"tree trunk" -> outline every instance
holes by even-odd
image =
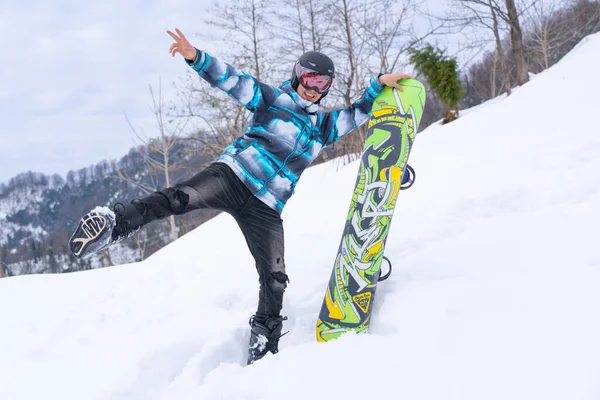
[[[107,250],[103,250],[102,249],[101,254],[103,257],[107,262],[109,266],[114,266],[114,265],[110,256],[109,252]]]
[[[347,87],[345,94],[345,101],[346,105],[351,105],[351,92],[354,80],[354,76],[356,73],[356,69],[354,51],[351,30],[349,13],[348,4],[347,0],[343,0],[343,11],[344,25],[347,43],[348,48],[347,49],[348,53],[347,54],[349,63],[350,71],[348,75]]]
[[[506,0],[506,4],[509,21],[512,47],[516,65],[518,84],[522,85],[528,82],[529,78],[528,73],[528,66],[525,58],[522,37],[522,33],[514,0]]]
[[[251,5],[252,9],[252,35],[253,57],[256,71],[255,72],[255,78],[259,81],[261,81],[261,71],[259,58],[259,54],[258,48],[259,42],[257,29],[258,21],[258,13],[257,6],[253,0]]]
[[[503,53],[499,31],[498,27],[498,23],[496,13],[490,0],[490,9],[492,14],[493,20],[493,27],[496,44],[496,52],[497,58],[500,62],[501,70],[504,76],[504,83],[508,97],[511,93],[511,86],[510,75],[507,67],[505,58]]]
[[[162,133],[163,155],[163,161],[164,163],[163,168],[165,179],[166,187],[171,187],[170,173],[171,169],[169,162],[169,153],[170,144],[168,138]],[[170,227],[171,235],[171,241],[175,241],[178,237],[178,232],[174,216],[172,214],[169,218]]]

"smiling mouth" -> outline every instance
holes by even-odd
[[[310,95],[309,93],[305,92],[304,93],[305,99],[311,101],[315,100],[317,96],[316,94]]]

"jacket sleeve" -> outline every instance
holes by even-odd
[[[367,121],[375,98],[383,89],[377,78],[373,76],[368,87],[359,98],[355,100],[353,104],[345,108],[325,113],[321,125],[321,132],[323,136],[323,140],[324,146],[330,145],[335,142]]]
[[[255,78],[241,71],[226,63],[220,61],[216,58],[211,56],[204,51],[197,49],[197,55],[194,61],[186,60],[189,66],[193,68],[198,74],[212,86],[220,89],[251,111],[255,112],[262,109],[266,109],[274,100],[277,96],[274,88],[268,85],[261,83]]]

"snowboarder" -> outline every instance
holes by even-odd
[[[114,204],[113,208],[96,208],[81,219],[69,243],[72,252],[80,258],[119,242],[131,236],[144,225],[156,220],[198,209],[214,209],[228,212],[237,221],[256,264],[260,286],[257,312],[250,319],[251,333],[248,358],[248,365],[259,359],[268,352],[277,353],[283,322],[287,318],[281,315],[284,290],[289,282],[284,263],[284,235],[281,214],[302,173],[318,155],[322,148],[335,142],[367,121],[374,99],[386,84],[402,90],[397,81],[410,76],[403,74],[381,74],[372,78],[364,93],[349,107],[328,112],[321,110],[319,104],[331,88],[335,75],[333,60],[320,52],[310,51],[303,54],[293,66],[291,79],[276,87],[270,86],[192,46],[180,30],[166,31],[175,41],[168,50],[173,57],[178,53],[208,83],[222,90],[254,114],[243,135],[226,148],[220,158],[205,169],[185,181],[140,199]]]

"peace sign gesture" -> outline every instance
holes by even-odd
[[[190,43],[179,29],[175,29],[176,34],[168,30],[167,29],[167,33],[177,42],[171,45],[169,51],[173,58],[178,51],[183,57],[191,61],[195,61],[197,51]]]

